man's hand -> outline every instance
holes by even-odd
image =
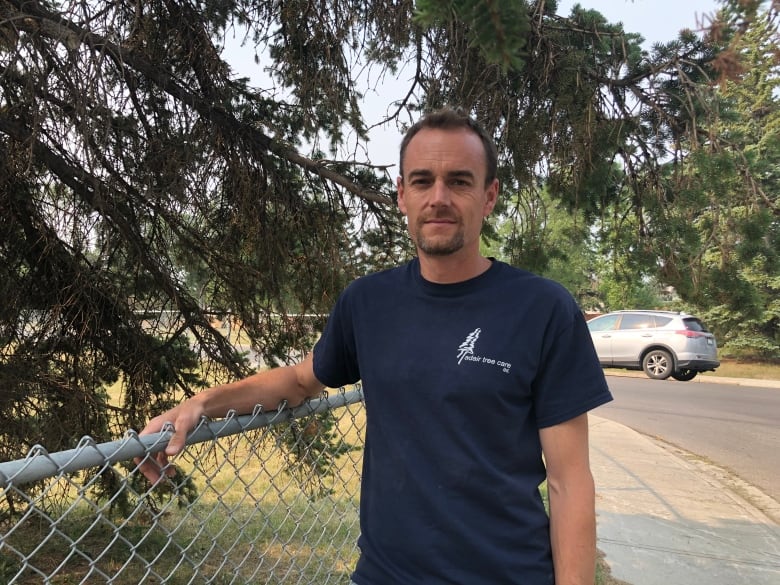
[[[187,434],[197,426],[203,416],[224,417],[230,411],[240,414],[251,413],[257,405],[261,405],[267,410],[275,410],[283,403],[296,406],[321,393],[324,386],[314,375],[313,364],[313,354],[309,353],[300,363],[289,366],[265,370],[238,381],[213,387],[199,393],[170,410],[152,419],[142,431],[141,435],[161,432],[168,422],[174,427],[174,433],[165,449],[153,458],[135,459],[138,469],[153,483],[160,482],[161,472],[168,464],[168,458],[179,454],[185,445]],[[166,476],[175,475],[175,470],[166,468]]]
[[[146,427],[138,434],[143,435],[161,432],[168,422],[173,426],[174,433],[164,451],[160,451],[154,457],[134,458],[137,467],[152,484],[158,483],[162,477],[162,469],[166,470],[166,476],[170,477],[175,474],[175,469],[167,467],[169,463],[168,458],[178,455],[185,446],[187,434],[196,427],[204,414],[203,409],[197,401],[190,399],[182,403],[170,410],[150,420]]]

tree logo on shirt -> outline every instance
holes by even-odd
[[[469,333],[464,342],[459,345],[458,352],[458,364],[460,364],[464,358],[468,355],[474,355],[474,347],[479,336],[481,332],[481,328],[476,328],[473,332]]]
[[[489,357],[474,354],[475,345],[482,331],[481,328],[478,328],[467,335],[465,341],[460,344],[457,351],[458,364],[460,365],[462,361],[477,363],[488,366],[501,368],[504,373],[508,374],[511,368],[511,364],[503,360],[496,359]]]

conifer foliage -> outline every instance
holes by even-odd
[[[569,16],[556,15],[556,1],[440,0],[149,0],[142,1],[0,0],[0,395],[0,457],[15,458],[23,447],[40,442],[52,450],[68,446],[85,433],[102,440],[129,426],[137,429],[152,412],[204,385],[247,374],[252,366],[234,346],[253,350],[269,361],[286,359],[292,348],[305,348],[339,290],[356,274],[406,256],[402,222],[395,210],[391,170],[368,159],[363,148],[371,126],[386,124],[401,130],[424,109],[455,103],[472,111],[495,136],[501,150],[501,180],[520,203],[544,184],[552,197],[588,220],[617,212],[633,217],[635,247],[648,267],[666,250],[657,245],[675,196],[673,183],[684,175],[683,159],[712,139],[715,80],[733,77],[736,66],[729,50],[735,35],[759,13],[743,2],[725,3],[731,11],[699,34],[688,31],[672,42],[644,51],[638,37],[579,5]],[[238,77],[227,46],[242,43],[257,54],[257,79]],[[384,99],[377,80],[392,80],[403,89],[382,105],[383,117],[368,113],[365,98]],[[696,252],[667,252],[662,264],[672,285]],[[777,228],[776,200],[766,200],[766,221]],[[750,166],[734,170],[742,181],[751,181]]]

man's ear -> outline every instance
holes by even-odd
[[[486,201],[483,210],[483,216],[487,217],[490,215],[496,204],[499,190],[499,182],[497,178],[495,178],[486,190]]]
[[[399,176],[396,181],[397,195],[397,201],[398,207],[402,214],[406,215],[407,211],[404,196],[404,187],[403,178]]]

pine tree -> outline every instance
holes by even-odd
[[[329,1],[274,0],[99,2],[9,0],[0,3],[0,279],[4,302],[0,311],[0,421],[0,452],[11,458],[37,441],[52,450],[71,445],[85,433],[103,440],[128,427],[138,428],[153,412],[205,385],[246,375],[253,367],[241,354],[249,346],[269,362],[286,359],[291,347],[307,347],[314,333],[310,322],[293,316],[326,314],[344,284],[361,272],[408,256],[389,171],[360,155],[371,125],[392,124],[401,132],[420,112],[449,103],[469,109],[495,137],[501,153],[501,179],[507,191],[533,198],[542,185],[563,209],[577,209],[588,225],[608,213],[629,218],[637,256],[646,266],[677,251],[662,248],[668,235],[661,229],[674,202],[667,179],[678,171],[668,161],[698,150],[717,112],[711,97],[711,81],[728,77],[730,33],[754,17],[743,11],[725,21],[719,38],[686,33],[649,53],[642,50],[639,38],[584,7],[559,17],[554,1],[481,0],[415,3],[411,0]],[[403,98],[387,105],[384,119],[366,119],[363,99],[372,82],[385,76],[409,81]],[[269,75],[261,88],[236,75],[222,48],[236,35],[257,52],[258,68]],[[756,180],[749,165],[740,185]],[[367,251],[382,250],[376,264]]]

